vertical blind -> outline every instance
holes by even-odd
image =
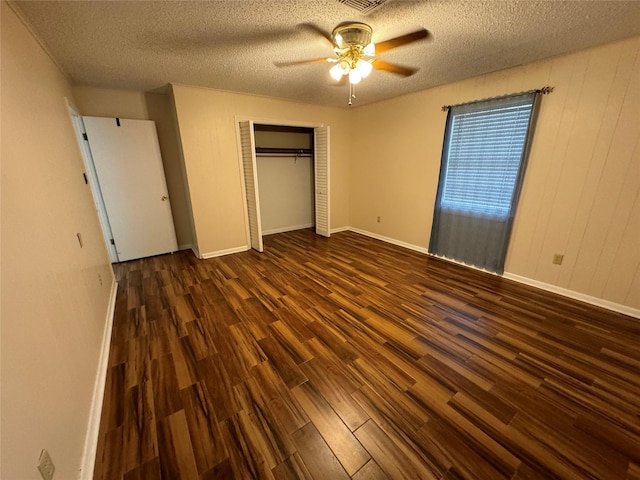
[[[499,273],[503,272],[505,258],[519,192],[522,182],[533,113],[536,92],[521,94],[451,107],[447,119],[440,174],[429,252]]]

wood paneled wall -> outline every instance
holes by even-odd
[[[425,249],[428,244],[439,171],[445,116],[439,107],[549,85],[555,87],[554,92],[543,98],[519,207],[507,259],[505,271],[523,279],[575,292],[636,309],[640,308],[640,149],[638,142],[640,137],[640,37],[470,79],[352,110],[353,139],[350,184],[350,225],[360,230],[395,239]],[[563,265],[553,265],[552,259],[556,252],[564,255]]]
[[[637,146],[640,135],[640,55],[640,40],[636,39],[541,63],[537,68],[549,77],[548,84],[557,86],[554,93],[544,99],[513,237],[508,262],[508,270],[523,276],[621,304],[640,307],[640,276],[638,269],[640,258],[640,151]],[[554,253],[565,254],[562,266],[553,265],[551,260]]]

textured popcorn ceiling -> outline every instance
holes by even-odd
[[[374,43],[424,27],[432,34],[430,39],[384,53],[380,59],[421,69],[413,77],[404,78],[382,71],[375,71],[357,87],[356,106],[585,48],[640,34],[640,1],[436,1],[414,1],[390,0],[367,15],[361,15],[354,9],[335,0],[293,1],[264,0],[174,1],[13,1],[19,13],[74,83],[101,87],[150,91],[172,82],[279,97],[315,104],[346,106],[348,87],[333,85],[327,63],[277,69],[273,61],[292,61],[333,55],[328,42],[303,24],[312,23],[329,32],[341,21],[362,21],[372,26]]]

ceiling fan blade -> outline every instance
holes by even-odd
[[[327,40],[331,45],[334,49],[336,46],[334,39],[331,34],[331,33],[324,30],[318,26],[312,23],[303,23],[298,26],[311,31],[321,36]]]
[[[416,68],[406,67],[401,65],[390,63],[376,58],[372,63],[373,68],[376,69],[381,70],[400,75],[407,77],[412,75],[419,70]]]
[[[327,63],[333,60],[333,59],[325,57],[320,58],[296,61],[282,62],[273,62],[276,67],[286,67],[302,65],[313,64]]]
[[[400,36],[375,44],[375,48],[376,54],[382,53],[389,50],[402,46],[427,38],[429,34],[428,30],[425,29],[421,29],[414,32]]]

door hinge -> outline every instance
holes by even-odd
[[[85,184],[88,184],[88,179],[86,173],[83,173],[83,176]]]
[[[115,247],[115,241],[113,238],[111,239],[110,240],[111,245],[114,245]]]
[[[86,133],[83,133],[82,135],[84,140],[87,141],[88,141],[88,137]]]

